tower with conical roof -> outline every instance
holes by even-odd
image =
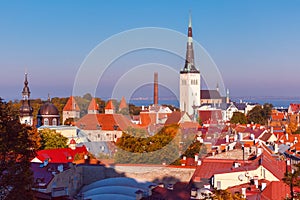
[[[200,71],[195,67],[194,54],[193,44],[192,31],[192,26],[191,15],[189,16],[188,37],[186,55],[185,63],[184,67],[180,72],[180,107],[181,111],[185,111],[186,112],[190,115],[194,115],[194,107],[196,106],[200,106]]]
[[[77,119],[81,118],[80,117],[80,109],[74,97],[75,96],[70,96],[70,97],[67,102],[63,109],[63,122],[64,124],[66,120],[70,118]]]
[[[92,99],[88,107],[88,114],[99,114],[99,107],[95,99],[96,98],[92,98]]]
[[[30,90],[28,86],[27,73],[25,73],[25,77],[24,86],[22,92],[22,97],[21,106],[19,112],[20,113],[19,116],[20,122],[21,124],[25,124],[31,126],[33,125],[33,108],[31,107],[29,97],[30,99]]]

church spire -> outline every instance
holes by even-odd
[[[28,86],[27,73],[25,73],[24,88],[23,86],[22,94],[22,98],[23,98],[21,102],[22,104],[19,111],[19,115],[21,124],[24,124],[32,126],[33,124],[33,117],[32,112],[33,114],[33,108],[31,107],[29,97],[30,99],[30,91]]]
[[[30,97],[30,91],[28,86],[27,73],[25,73],[24,87],[23,88],[22,95],[23,99],[29,99]]]
[[[188,37],[188,41],[187,43],[186,58],[185,65],[181,73],[200,73],[198,69],[195,67],[194,58],[193,40],[192,35],[192,22],[191,13],[189,16]]]
[[[192,39],[192,23],[191,12],[189,15],[189,20],[188,33],[188,37]]]

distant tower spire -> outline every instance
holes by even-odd
[[[49,103],[51,101],[50,94],[49,92],[48,94],[48,98],[47,99]]]
[[[229,103],[230,102],[229,89],[227,87],[226,94],[226,103]]]
[[[188,33],[187,35],[188,37],[186,53],[185,64],[183,68],[180,72],[180,110],[186,112],[195,119],[196,119],[197,115],[196,111],[197,107],[201,105],[200,96],[201,81],[200,76],[200,72],[195,66],[194,56],[192,27],[192,23],[191,12],[189,15]]]
[[[192,22],[191,13],[189,16],[188,37],[188,41],[187,43],[186,58],[185,65],[181,73],[200,73],[199,70],[196,69],[194,59],[194,54],[192,32]]]
[[[29,97],[30,99],[30,90],[28,86],[27,71],[25,74],[24,86],[22,92],[22,100],[21,102],[22,104],[19,111],[20,115],[19,116],[21,125],[22,124],[24,124],[32,126],[33,124],[33,117],[32,112],[33,114],[33,108],[31,107]]]
[[[156,71],[154,74],[154,105],[157,105],[158,103],[158,74]]]
[[[188,33],[188,38],[189,36],[192,40],[192,22],[191,11],[189,14],[189,20]]]
[[[23,100],[26,100],[30,98],[30,91],[28,86],[27,73],[25,73],[24,88],[23,86],[22,94]]]

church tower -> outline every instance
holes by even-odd
[[[25,73],[25,77],[24,86],[22,93],[22,99],[21,104],[22,104],[19,111],[20,113],[19,118],[20,116],[20,122],[21,124],[25,124],[31,126],[33,125],[33,109],[30,105],[30,99],[29,101],[30,95],[30,91],[28,86],[27,73]]]
[[[183,111],[187,112],[190,116],[195,115],[193,106],[200,106],[200,71],[195,67],[194,56],[193,42],[192,35],[192,27],[191,16],[189,17],[188,36],[186,55],[186,58],[184,67],[180,72],[180,110]]]

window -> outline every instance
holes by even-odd
[[[56,126],[57,124],[57,119],[55,117],[52,121],[52,125]]]
[[[217,190],[220,190],[221,188],[221,181],[217,181]]]
[[[49,125],[49,120],[50,119],[46,118],[44,120],[44,125]]]

